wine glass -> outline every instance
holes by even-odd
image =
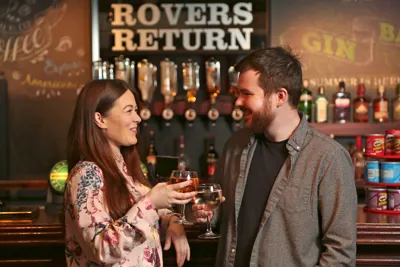
[[[170,184],[174,184],[182,182],[189,180],[192,180],[192,184],[188,186],[178,190],[176,191],[183,193],[191,192],[197,190],[197,188],[199,184],[199,179],[197,173],[194,171],[183,171],[174,170],[171,174],[169,182]],[[175,223],[188,225],[193,225],[193,223],[189,221],[186,220],[185,213],[185,204],[181,205],[181,210],[180,219],[175,222]]]
[[[214,211],[220,204],[222,199],[222,192],[221,188],[219,184],[211,183],[205,184],[200,184],[197,189],[198,192],[195,200],[195,204],[205,204],[207,209]],[[219,235],[215,234],[212,230],[211,223],[207,215],[207,231],[204,233],[198,236],[198,238],[203,239],[216,239],[220,237]]]

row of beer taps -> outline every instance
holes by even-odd
[[[140,111],[140,116],[146,123],[151,117],[151,111],[149,107],[158,84],[157,77],[157,67],[146,59],[142,59],[137,65],[137,87],[141,94],[143,105]],[[107,61],[98,60],[93,62],[93,79],[120,79],[125,81],[133,87],[136,87],[135,82],[135,62],[121,55],[115,59],[114,65]],[[172,108],[172,103],[178,91],[177,70],[177,64],[168,58],[164,58],[160,63],[160,91],[164,98],[164,108],[162,112],[162,116],[168,126],[171,120],[174,116],[174,112]],[[197,115],[194,106],[200,86],[199,64],[195,61],[189,59],[182,63],[182,74],[183,80],[182,85],[183,89],[186,93],[187,108],[184,114],[186,119],[191,123],[196,119]],[[216,105],[216,100],[221,91],[221,65],[219,61],[212,57],[205,61],[206,87],[210,101],[210,107],[207,113],[208,118],[214,123],[220,115]],[[232,65],[228,70],[229,86],[229,92],[235,99],[238,95],[237,85],[238,73]],[[240,108],[235,106],[232,111],[231,115],[236,124],[239,124],[243,117],[243,113]]]

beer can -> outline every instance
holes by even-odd
[[[400,210],[400,189],[398,188],[390,188],[386,191],[388,191],[388,209],[391,210]]]
[[[400,155],[400,133],[398,136],[397,134],[393,136],[393,153],[391,154],[396,155]]]
[[[382,182],[387,183],[400,183],[400,162],[381,162],[381,178]]]
[[[376,182],[376,183],[380,182],[380,174],[379,161],[366,161],[365,163],[365,167],[366,181],[369,182]]]
[[[384,155],[384,145],[385,135],[383,134],[373,134],[369,135],[366,135],[365,138],[366,142],[365,153],[369,155],[377,156],[381,156]]]
[[[386,210],[387,208],[387,192],[386,188],[370,187],[366,188],[367,203],[367,207],[371,209],[380,210]]]
[[[400,135],[400,130],[392,129],[390,130],[386,130],[385,133],[385,145],[384,143],[385,151],[385,155],[394,155],[395,153],[395,149],[394,136],[396,135]],[[400,136],[399,137],[400,139]],[[399,152],[400,154],[400,151]]]

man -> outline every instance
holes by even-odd
[[[238,82],[239,96],[236,102],[244,112],[245,128],[237,132],[227,141],[214,176],[215,181],[221,185],[226,200],[220,207],[220,236],[216,266],[236,267],[255,266],[287,267],[334,266],[355,266],[357,201],[353,167],[349,154],[340,144],[311,127],[307,122],[306,117],[298,113],[298,107],[302,82],[301,64],[292,52],[281,47],[275,47],[255,51],[239,62],[236,67],[240,73]],[[212,214],[202,205],[193,205],[198,221],[203,222],[205,217]]]

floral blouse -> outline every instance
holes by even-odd
[[[95,163],[84,161],[78,163],[72,170],[65,191],[65,218],[66,242],[65,253],[68,266],[102,266],[159,267],[163,266],[162,253],[159,230],[159,219],[161,218],[162,228],[167,225],[171,211],[166,209],[155,210],[146,195],[151,189],[139,183],[134,183],[131,177],[127,175],[126,167],[121,156],[117,163],[126,179],[134,204],[124,216],[114,221],[109,214],[103,198],[103,191],[104,187],[102,171]]]

